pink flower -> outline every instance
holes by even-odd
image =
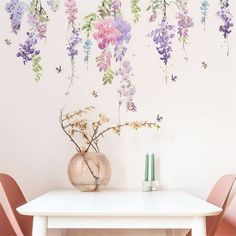
[[[75,20],[77,19],[76,14],[78,11],[76,4],[76,1],[74,0],[66,0],[65,3],[65,7],[67,8],[66,11],[65,11],[68,16],[67,17],[67,18],[69,22],[69,24],[72,23],[70,24],[74,24]]]
[[[110,51],[106,52],[103,50],[101,54],[98,58],[98,63],[97,65],[99,68],[100,73],[101,71],[105,71],[110,67],[111,63],[111,61],[112,55]]]
[[[38,15],[33,13],[32,13],[28,15],[28,22],[33,29],[37,37],[41,39],[44,38],[46,38],[46,32],[47,28],[46,27],[46,23],[41,22]]]
[[[107,18],[109,19],[102,19],[98,22],[95,24],[95,28],[96,32],[93,35],[94,39],[98,42],[98,46],[100,49],[104,49],[108,44],[114,44],[119,34],[119,31],[115,28],[111,18]]]

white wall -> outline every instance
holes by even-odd
[[[193,17],[195,25],[190,32],[190,42],[187,46],[187,50],[189,61],[185,62],[181,47],[176,40],[174,44],[175,50],[170,68],[179,77],[176,83],[170,81],[166,84],[160,67],[160,63],[151,41],[145,36],[153,27],[148,24],[146,13],[139,24],[133,25],[131,39],[127,56],[132,64],[134,75],[133,79],[137,92],[135,98],[139,111],[133,115],[122,111],[122,120],[152,119],[159,113],[164,117],[160,131],[149,130],[133,131],[129,129],[123,131],[120,137],[109,135],[104,138],[101,149],[110,159],[113,170],[109,188],[135,188],[140,189],[143,176],[143,165],[145,152],[155,152],[160,159],[160,179],[164,189],[180,189],[188,191],[202,198],[206,197],[215,181],[225,173],[236,173],[236,151],[235,147],[236,133],[236,88],[235,75],[236,48],[235,44],[236,38],[235,28],[230,37],[230,57],[226,56],[225,49],[222,45],[222,36],[218,31],[219,22],[215,15],[218,5],[218,1],[210,1],[211,5],[207,25],[207,31],[203,31],[200,21],[198,1],[189,1],[190,13]],[[56,14],[50,12],[50,20],[47,40],[40,45],[43,57],[44,75],[42,81],[37,83],[33,80],[30,66],[24,66],[15,56],[19,43],[24,40],[26,25],[22,27],[22,32],[17,36],[11,34],[10,25],[7,13],[3,10],[6,0],[0,2],[1,29],[0,34],[1,63],[0,98],[0,172],[6,172],[13,176],[19,183],[29,200],[51,189],[71,187],[66,172],[68,162],[75,152],[75,148],[62,131],[58,122],[59,110],[64,102],[64,94],[68,81],[64,78],[69,75],[70,64],[65,50],[66,32],[67,25],[63,5]],[[97,109],[108,114],[115,123],[117,120],[117,81],[111,86],[102,86],[102,75],[98,72],[94,59],[98,50],[93,51],[89,71],[83,63],[81,49],[81,56],[77,63],[79,78],[75,83],[67,104],[68,110],[83,107],[89,105],[96,105]],[[96,9],[98,1],[78,1],[81,21],[83,16]],[[58,65],[62,65],[63,71],[62,75],[58,75],[55,70]],[[12,45],[8,46],[3,42],[6,37],[12,39]],[[96,100],[90,95],[93,90],[98,91],[99,96]],[[209,65],[205,71],[201,66],[201,61],[206,61]],[[125,17],[130,21],[131,15],[125,7]],[[124,235],[124,231],[111,231],[116,235]],[[236,7],[234,1],[230,1],[232,9]],[[88,235],[94,235],[94,231],[86,231]],[[153,231],[145,231],[147,235],[152,235]],[[142,1],[144,9],[148,1]],[[108,235],[105,230],[101,235]],[[128,1],[123,1],[125,6]]]

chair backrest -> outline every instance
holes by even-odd
[[[235,236],[236,234],[236,196],[234,196],[231,202],[228,207],[225,211],[225,213],[214,235],[215,236]]]
[[[226,207],[229,196],[235,180],[236,179],[236,175],[234,174],[230,174],[228,175],[222,176],[216,183],[212,189],[207,199],[207,201],[223,209],[222,213],[220,215],[214,216],[210,216],[206,218],[207,234],[209,236],[215,235],[214,234],[223,215]]]
[[[20,215],[16,210],[16,208],[25,203],[26,203],[26,200],[20,188],[14,179],[10,176],[9,175],[0,173],[0,222],[4,224],[2,225],[5,227],[0,227],[0,235],[6,235],[10,236],[14,235],[21,236],[21,235],[26,236],[30,236],[32,233],[32,218],[33,217]]]

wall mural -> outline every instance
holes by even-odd
[[[71,73],[69,77],[70,80],[66,94],[69,94],[72,85],[74,80],[78,75],[75,65],[77,58],[82,57],[87,68],[89,65],[91,51],[94,45],[98,47],[99,53],[95,59],[98,71],[102,74],[102,81],[103,85],[112,84],[115,77],[120,80],[119,87],[117,90],[119,98],[118,104],[120,114],[120,107],[125,104],[127,111],[133,112],[137,111],[137,107],[134,101],[135,90],[135,86],[132,81],[132,74],[133,76],[131,61],[126,60],[126,54],[129,48],[129,43],[132,36],[132,26],[123,16],[122,2],[119,0],[102,0],[96,11],[92,12],[85,16],[83,22],[78,22],[78,17],[79,11],[76,0],[67,0],[63,1],[57,0],[48,0],[45,4],[55,13],[60,7],[64,7],[68,25],[68,33],[66,49],[71,65]],[[150,15],[147,24],[153,24],[153,30],[147,35],[153,43],[153,48],[163,65],[164,77],[166,82],[170,79],[175,82],[177,79],[177,75],[168,76],[168,66],[176,46],[173,40],[177,37],[185,56],[184,59],[188,61],[187,52],[187,46],[192,27],[198,22],[194,22],[188,11],[188,0],[147,0],[147,5],[146,9],[141,9],[140,4],[140,0],[130,0],[130,11],[132,14],[134,24],[138,24],[141,19],[141,11],[147,11]],[[40,57],[40,50],[38,46],[38,42],[47,38],[49,16],[40,0],[30,0],[29,4],[21,0],[11,0],[7,3],[5,8],[10,17],[12,33],[16,35],[21,28],[23,15],[27,14],[28,31],[25,36],[25,41],[19,45],[19,49],[16,55],[22,61],[25,66],[31,64],[35,80],[37,81],[41,80],[43,69],[40,62],[44,59]],[[218,2],[219,8],[215,15],[221,20],[220,25],[216,25],[225,41],[226,47],[226,55],[229,56],[229,37],[233,26],[229,0],[221,0]],[[203,25],[204,30],[207,30],[208,11],[211,6],[207,0],[200,0],[199,5],[199,23]],[[176,11],[174,21],[168,10],[170,7]],[[78,50],[79,46],[83,48],[84,56],[78,55]],[[207,67],[207,62],[203,61],[202,66],[205,70]],[[60,65],[56,69],[59,74],[63,68]],[[11,45],[11,40],[6,38],[5,43]],[[97,97],[97,92],[93,91],[92,96]]]

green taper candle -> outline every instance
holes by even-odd
[[[150,155],[146,154],[145,163],[145,181],[148,181],[149,169],[149,156]]]
[[[155,156],[152,152],[151,159],[151,181],[155,181]]]

